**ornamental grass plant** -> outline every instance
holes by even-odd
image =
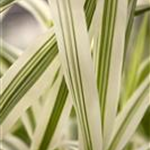
[[[150,0],[0,0],[0,150],[150,150]]]

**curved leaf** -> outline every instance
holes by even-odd
[[[120,113],[116,119],[116,123],[114,128],[113,135],[111,138],[111,143],[110,141],[109,146],[107,149],[108,150],[122,150],[127,143],[130,139],[132,135],[135,131],[137,128],[139,124],[150,104],[149,101],[149,97],[150,83],[149,78],[150,80],[150,74],[143,82],[137,90],[136,90],[128,101],[124,108]]]
[[[50,33],[45,35],[47,36],[43,39],[44,43],[43,45],[43,42],[39,43],[36,47],[32,47],[32,48],[25,52],[25,54],[21,57],[19,59],[1,79],[1,94],[0,96],[1,100],[0,104],[1,110],[0,109],[1,114],[1,118],[0,123],[2,123],[6,117],[16,104],[25,94],[33,85],[38,79],[40,76],[49,65],[55,57],[57,54],[57,46],[55,43],[54,33]],[[17,68],[15,67],[18,66]]]

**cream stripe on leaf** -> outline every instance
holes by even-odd
[[[65,83],[65,80],[61,78],[61,80],[59,80],[59,84],[62,79],[62,82],[60,86],[58,86],[58,81],[55,83],[59,73],[59,77],[60,76],[62,76],[59,72],[60,68],[57,73],[53,71],[55,70],[51,70],[55,76],[51,78],[55,78],[52,80],[49,79],[49,83],[50,81],[52,85],[49,86],[51,86],[54,84],[56,84],[55,88],[51,87],[47,88],[49,89],[53,88],[53,90],[49,95],[49,90],[47,91],[48,93],[48,97],[46,101],[45,107],[39,109],[34,112],[36,108],[33,107],[39,107],[38,105],[39,101],[37,99],[34,103],[33,101],[32,107],[31,107],[21,116],[21,120],[23,123],[32,142],[32,147],[38,146],[37,140],[39,137],[40,131],[42,131],[45,138],[46,135],[46,138],[41,139],[41,144],[39,145],[39,149],[47,149],[49,144],[52,148],[60,138],[60,133],[63,127],[63,125],[68,117],[66,114],[68,114],[69,116],[72,106],[71,101],[66,98],[68,94],[68,90]],[[59,87],[60,87],[59,92],[57,95],[56,99],[52,99],[52,96],[56,90],[56,86]],[[40,114],[37,111],[40,111],[43,110],[43,114],[42,112],[41,117],[40,121],[38,116],[38,123],[36,119],[37,119],[35,115]],[[19,55],[18,53],[14,53],[16,54],[12,55],[12,59],[13,61],[20,56]],[[50,118],[46,119],[47,123],[47,124],[43,120],[43,116],[50,116]],[[12,47],[10,45],[8,51],[6,51],[6,56],[9,55],[9,52]],[[51,111],[50,110],[50,105],[53,110],[51,113],[46,113],[45,110],[49,110],[47,112]],[[36,124],[37,126],[35,135],[33,136],[34,129]],[[45,126],[47,125],[46,130],[43,130],[43,122]],[[56,67],[52,62],[52,67],[56,68]],[[54,105],[52,108],[52,103],[54,103]],[[45,99],[47,97],[47,93],[46,95]],[[30,99],[32,98],[33,100],[33,97],[30,97]],[[62,98],[63,96],[64,94],[64,98]],[[26,97],[25,95],[24,99],[25,101],[25,97]],[[10,58],[8,57],[7,57],[8,59]],[[42,127],[41,125],[42,122]],[[7,127],[8,129],[8,124]]]
[[[5,98],[3,97],[5,92],[4,93],[5,89],[8,93],[8,89],[10,89],[10,84],[12,88],[14,86],[11,84],[15,81],[13,81],[15,77],[17,74],[21,69],[21,73],[23,71],[22,67],[25,66],[26,62],[28,65],[28,62],[34,54],[34,52],[36,57],[36,52],[35,49],[40,49],[39,51],[43,51],[44,48],[48,50],[49,48],[49,52],[52,53],[51,56],[52,59],[54,59],[57,54],[57,45],[54,33],[48,33],[44,35],[46,36],[42,36],[41,39],[43,40],[39,40],[39,43],[35,45],[39,45],[37,46],[33,46],[32,49],[34,50],[30,50],[30,54],[29,52],[26,53],[24,57],[24,53],[23,55],[18,62],[19,63],[14,64],[10,70],[1,80],[2,84],[0,86],[3,84],[3,86],[0,91],[1,102],[0,107],[1,107],[1,111],[3,111],[5,112],[5,114],[1,113],[1,123],[3,120],[7,115],[9,111],[5,111],[3,109],[2,102],[4,105],[4,98],[5,100],[5,106],[6,106],[6,102],[8,105],[8,101],[11,101],[11,108],[10,107],[5,107],[7,109],[9,109],[10,108],[10,110],[12,109],[14,104],[18,102],[20,98],[15,102],[14,103],[15,99],[11,100],[8,98]],[[86,15],[88,19],[88,13],[90,10],[88,6],[93,7],[90,9],[94,9],[93,4],[91,1],[86,2],[90,5],[86,6],[85,5]],[[50,62],[52,60],[48,58]],[[16,88],[13,88],[13,92],[15,89]],[[41,54],[39,53],[41,52],[37,53],[37,54]],[[22,77],[22,81],[24,80]],[[26,89],[24,88],[23,88],[24,90]],[[8,96],[9,95],[5,94],[6,95]],[[49,42],[47,41],[50,40]],[[44,52],[46,52],[45,50]],[[11,82],[12,80],[13,82]],[[6,89],[7,87],[7,91]],[[20,93],[19,95],[21,95]],[[41,45],[41,48],[40,47]],[[26,77],[25,78],[26,80]]]
[[[19,101],[19,102],[15,104],[14,108],[11,110],[9,110],[8,114],[1,124],[0,127],[4,128],[3,129],[2,137],[3,136],[4,136],[9,132],[12,127],[16,122],[30,106],[31,106],[38,102],[36,102],[40,97],[43,93],[43,91],[49,87],[51,83],[53,83],[54,78],[60,66],[58,59],[54,59],[54,61],[46,70],[36,82],[28,91]],[[50,82],[46,82],[45,84],[45,80]],[[38,88],[41,87],[43,88]],[[53,75],[52,73],[53,71]]]
[[[149,75],[143,82],[140,86],[132,95],[123,109],[117,117],[116,120],[113,132],[113,136],[111,138],[111,142],[109,142],[109,147],[108,145],[107,150],[122,150],[129,141],[131,137],[137,128],[139,124],[150,104],[150,100],[149,102],[150,96],[150,73]]]
[[[33,106],[28,109],[27,109],[26,113],[23,114],[23,116],[21,116],[21,120],[23,123],[30,138],[31,140],[32,136],[32,132],[33,133],[37,118],[38,112],[41,108],[38,107],[41,107],[38,100],[36,101],[35,101]],[[3,40],[1,45],[2,49],[2,50],[0,54],[1,55],[10,63],[11,66],[18,58],[23,52],[23,50],[21,50],[11,45],[4,41]],[[7,67],[7,68],[8,69],[10,66]],[[10,122],[9,124],[11,124]],[[33,97],[32,98],[33,100]],[[13,124],[12,125],[13,127]]]
[[[50,32],[49,32],[44,35],[36,42],[36,46],[32,46],[31,49],[28,50],[28,52],[25,52],[18,61],[14,63],[14,64],[5,75],[1,79],[1,88],[0,92],[1,102],[0,108],[1,106],[3,112],[1,115],[1,126],[3,126],[3,135],[4,135],[10,130],[13,125],[17,120],[24,112],[26,109],[32,105],[34,100],[37,100],[38,96],[34,93],[38,90],[40,95],[40,93],[45,89],[39,91],[36,87],[42,85],[42,87],[46,88],[47,84],[45,84],[41,81],[45,78],[48,78],[49,71],[52,70],[49,68],[42,76],[38,83],[34,84],[35,85],[31,84],[29,87],[31,90],[25,88],[24,87],[26,86],[22,86],[22,89],[26,89],[26,90],[27,94],[24,93],[26,92],[19,93],[20,96],[24,96],[22,98],[18,97],[17,99],[15,98],[13,98],[9,99],[9,97],[5,98],[3,96],[6,91],[7,91],[7,93],[9,88],[9,93],[14,93],[12,92],[17,93],[14,91],[18,89],[12,88],[12,91],[10,87],[10,86],[13,87],[12,82],[13,84],[14,80],[17,76],[17,74],[19,74],[24,71],[24,66],[28,65],[28,60],[30,63],[30,61],[33,56],[38,56],[35,54],[38,54],[37,51],[42,51],[45,46],[49,47],[49,51],[50,51],[55,54],[57,54],[57,44],[55,38],[55,34]],[[28,76],[28,74],[26,77],[22,76],[19,80],[22,78],[22,81],[26,80]],[[86,11],[86,14],[88,14],[89,8],[87,7],[85,7]],[[91,1],[87,1],[89,2],[89,6],[93,6],[92,5]],[[50,55],[52,56],[52,60],[54,59],[56,55]],[[32,97],[33,98],[31,102],[28,97]],[[47,43],[48,40],[50,40],[51,41]],[[33,67],[34,65],[31,67],[35,68],[37,67]],[[30,86],[33,86],[32,89]],[[30,91],[28,92],[27,92],[28,90]],[[4,109],[5,107],[5,111]]]
[[[125,48],[125,52],[126,52],[128,47],[128,43],[130,38],[131,33],[134,20],[134,13],[136,8],[137,0],[130,0],[132,1],[128,2],[128,11],[127,22],[126,35]],[[126,55],[126,53],[124,53],[124,58]]]
[[[66,98],[66,95],[68,95],[68,91],[64,80],[63,78],[62,83],[60,86],[60,91],[62,91],[57,94],[59,95],[58,97],[53,103],[54,103],[54,107],[51,108],[53,109],[52,113],[47,114],[43,113],[41,118],[38,122],[36,131],[35,135],[37,136],[33,136],[33,134],[34,128],[32,124],[33,120],[31,119],[30,118],[31,114],[30,112],[34,110],[33,108],[37,103],[38,100],[34,101],[32,105],[32,109],[30,108],[25,112],[21,118],[22,121],[24,125],[25,126],[29,136],[32,141],[32,146],[38,146],[37,142],[38,140],[40,131],[41,131],[46,135],[42,135],[47,137],[42,139],[44,139],[43,141],[41,138],[41,145],[39,145],[39,150],[41,146],[43,150],[44,149],[48,148],[49,143],[52,146],[58,141],[60,137],[60,133],[63,127],[65,120],[66,119],[68,118],[66,114],[68,114],[69,116],[72,106],[71,102]],[[52,84],[54,84],[54,83],[59,87],[57,83],[55,83],[55,79],[57,76],[58,72],[53,71],[57,69],[56,64],[55,66],[52,62],[51,66],[52,68],[56,68],[52,70],[48,73],[53,72],[54,76],[51,81],[50,77],[50,75],[48,81]],[[52,101],[51,100],[52,95],[49,95],[49,98],[51,98],[47,100],[48,102],[44,108],[40,109],[40,111],[43,109],[45,113],[45,108],[49,113],[50,107],[48,106],[52,106]],[[50,115],[50,119],[46,119],[46,121],[49,121],[47,125],[45,121],[41,120],[43,119],[43,116],[47,116]],[[48,125],[47,126],[46,130],[43,130],[43,124],[42,126],[39,124],[44,123],[45,126]],[[8,131],[11,121],[10,123],[10,118],[9,120],[9,125],[6,125]],[[26,101],[25,97],[29,94],[27,94],[23,97],[23,101]],[[30,95],[30,99],[35,99],[32,95],[32,98]],[[56,91],[56,88],[54,88],[53,91]],[[44,81],[48,79],[45,78],[44,79],[43,77]],[[5,128],[3,125],[3,130],[5,130]],[[64,95],[64,98],[61,97]],[[12,123],[11,126],[13,125]]]
[[[54,86],[53,84],[49,93],[45,104],[42,111],[41,116],[39,120],[33,137],[33,141],[31,146],[31,150],[40,150],[42,149],[47,150],[48,148],[52,148],[59,142],[62,132],[64,125],[69,117],[70,112],[72,107],[72,104],[69,98],[68,91],[65,82],[64,77],[62,80],[62,75],[60,78],[55,81]]]
[[[91,38],[93,38],[95,43],[93,50],[93,56],[97,80],[97,84],[99,93],[99,97],[102,115],[102,122],[104,141],[104,146],[106,146],[111,137],[112,129],[114,124],[117,111],[120,89],[122,71],[123,57],[124,50],[125,32],[126,28],[127,6],[127,2],[125,1],[117,0],[111,1],[113,0],[104,0],[106,1],[99,0],[98,4],[97,5],[97,11],[100,13],[95,14],[95,16],[93,24],[97,24],[96,28],[92,29],[91,27]],[[94,33],[92,37],[92,32]]]
[[[32,46],[32,51],[29,50],[21,57],[18,60],[1,79],[1,91],[0,96],[1,100],[0,104],[1,110],[0,109],[1,114],[1,118],[0,123],[2,123],[4,119],[5,119],[9,112],[15,105],[24,95],[32,86],[44,71],[49,65],[55,57],[57,55],[57,51],[54,49],[57,49],[57,45],[55,45],[54,35],[53,37],[51,33],[48,37],[47,35],[43,40],[47,39],[44,46],[43,45],[41,46],[40,44],[42,43],[38,43],[39,45],[35,47],[33,48]],[[52,48],[48,47],[51,45]]]
[[[94,72],[91,58],[89,41],[87,32],[86,28],[85,17],[83,11],[83,1],[77,0],[67,0],[63,1],[57,0],[51,0],[50,3],[54,20],[56,34],[58,42],[60,52],[60,56],[62,64],[64,71],[66,82],[68,86],[77,114],[79,121],[84,143],[84,150],[98,150],[102,149],[101,125],[100,116],[100,110],[98,102],[98,95],[96,87],[96,83],[94,77]]]

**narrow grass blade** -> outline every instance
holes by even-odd
[[[134,13],[136,8],[137,0],[130,0],[130,2],[128,4],[128,16],[127,20],[128,18],[127,22],[126,35],[125,46],[124,59],[125,59],[128,46],[128,45],[130,38],[131,33],[134,20]]]
[[[19,61],[18,59],[18,63],[16,62],[9,71],[1,81],[3,84],[3,88],[1,88],[1,94],[0,96],[2,96],[4,92],[7,88],[9,86],[13,83],[12,82],[19,72],[21,70],[22,72],[22,67],[30,60],[36,51],[41,46],[42,50],[44,48],[44,44],[48,43],[47,44],[50,46],[47,46],[52,53],[57,54],[57,46],[54,33],[52,35],[48,33],[44,36],[42,36],[40,40],[37,43],[39,44],[35,44],[38,46],[33,47],[29,50],[28,50],[30,54],[30,56],[27,55],[29,55],[28,53],[24,55],[23,53],[22,59],[21,57]],[[32,92],[29,92],[28,96],[25,96],[27,97],[20,99],[18,96],[17,101],[13,97],[13,101],[9,99],[8,97],[7,101],[5,98],[5,103],[9,104],[7,103],[10,101],[12,101],[11,104],[12,106],[10,107],[4,107],[8,109],[4,111],[5,116],[1,114],[1,123],[5,120],[4,124],[3,122],[3,127],[5,127],[7,126],[7,130],[6,128],[4,129],[4,133],[7,133],[11,127],[25,110],[31,105],[31,102],[26,104],[22,101],[28,99],[29,94],[31,96],[35,95],[32,93],[36,92],[33,90],[37,88],[33,88]],[[85,8],[87,13],[88,13],[89,10],[86,6]],[[14,120],[10,119],[14,116],[16,116]],[[52,40],[51,41],[47,43],[48,40],[51,39],[52,37]],[[18,101],[21,101],[21,104],[20,102],[17,106]],[[90,0],[88,4],[90,5],[91,1]],[[13,111],[10,114],[10,112],[12,109]],[[54,59],[56,55],[55,56],[51,58]],[[19,109],[19,107],[22,108],[24,109]],[[29,58],[27,60],[26,56],[27,57]],[[15,107],[15,110],[12,108]],[[16,112],[20,112],[21,113],[16,113]],[[26,76],[25,79],[27,79]],[[6,121],[5,119],[7,117]],[[37,99],[36,95],[35,96]],[[2,109],[2,104],[1,107]],[[25,89],[24,87],[23,89]],[[87,17],[88,19],[88,16]],[[14,91],[15,93],[15,90]],[[12,104],[13,102],[13,105]]]
[[[35,124],[37,120],[37,115],[40,114],[36,111],[38,110],[38,112],[40,108],[39,104],[40,106],[38,99],[35,103],[34,101],[34,105],[27,110],[26,113],[25,112],[21,118],[22,121],[31,140],[32,138],[32,137],[34,129]],[[7,69],[7,71],[11,64],[12,65],[18,58],[23,52],[22,50],[18,49],[15,47],[9,44],[4,41],[2,41],[2,50],[0,54],[1,55],[10,63],[6,69]],[[2,65],[0,69],[2,70]]]
[[[3,89],[2,87],[0,93],[1,98],[1,102],[4,102],[3,98],[2,94],[3,96],[5,89],[9,86],[7,85],[12,84],[11,81],[13,81],[15,77],[19,71],[25,64],[26,63],[31,59],[31,56],[27,59],[24,57],[28,57],[26,56],[21,57],[23,58],[22,60],[20,59],[19,63],[16,63],[12,68],[10,72],[5,75],[1,81],[3,85]],[[45,48],[47,49],[48,47],[49,52],[55,55],[52,55],[51,56],[52,59],[47,59],[50,61],[56,57],[54,56],[56,56],[58,51],[57,50],[57,45],[55,37],[55,33],[47,35],[44,39],[43,36],[41,39],[43,40],[39,40],[38,46],[36,48],[39,48],[41,45],[41,50],[42,52]],[[90,5],[91,7],[93,3],[90,1],[87,2],[89,5],[85,6],[87,18],[89,17],[88,14],[89,10],[90,12],[89,6]],[[9,111],[4,111],[6,112],[7,112],[7,113],[3,115],[1,112],[1,123],[6,116],[7,116],[8,112]],[[32,48],[34,49],[31,51],[30,49],[30,52],[32,56],[33,56],[33,55],[35,48]],[[11,107],[4,107],[8,109],[10,108],[11,110],[14,104],[11,104]],[[2,108],[3,110],[2,106],[3,107],[1,103],[1,111],[3,111]],[[3,0],[1,3],[5,3]],[[92,11],[94,8],[95,7],[92,7]],[[44,48],[44,44],[46,44],[45,46]],[[40,60],[44,60],[46,59],[42,59]],[[20,98],[17,99],[17,100],[18,101]],[[4,101],[8,101],[8,100],[4,99],[6,100]],[[23,88],[24,90],[26,89],[24,88]],[[39,53],[40,55],[40,50]],[[22,81],[24,80],[23,78]],[[10,101],[12,100],[9,100],[9,102]],[[27,53],[26,55],[28,55]],[[21,62],[21,66],[20,64]],[[36,79],[35,77],[34,79]],[[21,89],[20,87],[19,89]],[[21,95],[20,93],[19,95]],[[43,68],[44,70],[44,67]],[[42,70],[41,71],[42,73]]]
[[[102,115],[103,134],[104,138],[104,145],[108,145],[107,144],[111,136],[113,125],[115,121],[115,117],[117,112],[120,89],[122,70],[123,59],[124,47],[126,24],[127,2],[123,2],[119,0],[108,0],[104,1],[104,3],[101,1],[98,3],[97,7],[97,17],[94,18],[95,22],[92,23],[96,25],[97,19],[99,22],[95,30],[95,34],[97,34],[93,36],[95,44],[93,51],[93,55],[95,68],[97,79],[97,84],[99,93],[99,97]],[[103,7],[102,6],[103,3]]]
[[[61,135],[61,133],[63,129],[63,125],[66,121],[66,119],[68,119],[72,106],[71,102],[68,97],[68,93],[67,86],[66,86],[64,78],[62,78],[62,74],[55,82],[52,86],[48,95],[47,98],[45,105],[43,106],[43,110],[41,114],[41,119],[39,119],[35,132],[34,136],[33,137],[33,141],[31,146],[31,150],[38,150],[45,149],[45,150],[49,147],[51,148],[55,146],[57,142],[59,142]]]
[[[17,105],[18,102],[14,104],[15,109],[11,112],[12,109],[9,110],[9,112],[6,112],[8,117],[2,125],[3,126],[3,130],[4,134],[6,134],[12,126],[21,115],[31,104],[35,100],[37,100],[38,96],[43,93],[41,93],[48,85],[43,82],[46,78],[51,82],[49,79],[50,79],[49,75],[51,74],[50,71],[54,72],[54,75],[55,73],[55,68],[57,71],[58,66],[57,68],[56,65],[54,70],[49,67],[49,68],[46,74],[45,72],[42,78],[44,79],[40,79],[40,81],[35,84],[31,89],[26,96],[18,100],[22,102]],[[28,56],[30,52],[31,56],[32,54],[31,52],[35,53],[39,48],[42,43],[43,45],[43,41],[40,43],[39,41],[36,43],[40,44],[37,46],[37,44],[36,44],[35,48],[33,45],[28,51],[25,55],[27,55],[22,57],[18,60],[19,61],[18,63],[22,62],[22,58],[26,61],[26,56]],[[10,79],[8,85],[12,83],[10,82],[13,81],[13,77],[8,74],[6,75],[10,77],[8,78],[2,78],[2,81],[8,82],[8,80],[6,81],[5,79]],[[16,66],[13,66],[15,67],[10,69],[12,69],[11,71],[9,70],[11,73],[11,74],[14,73],[14,78],[15,76],[15,72],[12,72],[13,71],[15,70],[17,75],[18,71],[19,70],[16,70]],[[48,31],[48,34],[44,35],[45,39],[42,40],[46,41],[47,41],[51,35],[50,35]],[[38,89],[39,86],[42,86],[43,88],[43,90]],[[52,51],[56,51],[57,53],[57,49],[52,49]],[[2,88],[1,89],[5,88],[4,87],[3,84],[1,84]],[[38,92],[36,91],[39,91],[39,95],[36,94],[34,94]],[[21,66],[19,65],[18,65],[17,69]],[[31,96],[32,98],[33,101],[31,101]],[[55,58],[54,56],[53,60]],[[58,61],[57,59],[56,63]],[[12,79],[10,78],[11,76],[12,78]],[[52,79],[53,81],[53,76]],[[37,84],[37,88],[36,86]],[[9,98],[8,100],[10,100]],[[14,98],[13,100],[15,100]],[[12,119],[13,117],[13,121]],[[42,37],[43,39],[43,36]],[[1,91],[2,93],[2,90]]]
[[[115,127],[114,128],[113,135],[109,144],[109,147],[106,149],[109,150],[122,150],[127,143],[130,139],[132,135],[133,135],[139,124],[150,104],[149,100],[150,96],[149,93],[150,89],[150,74],[143,82],[140,87],[136,90],[128,101],[126,105],[122,111],[120,113],[116,119]]]
[[[60,66],[58,59],[55,59],[54,61],[46,70],[42,75],[36,82],[28,92],[20,99],[18,103],[17,102],[12,110],[9,110],[7,117],[3,120],[0,127],[4,128],[3,129],[3,132],[2,137],[4,137],[16,122],[23,114],[26,110],[36,102],[45,90],[46,89],[53,83],[53,80]],[[46,82],[45,84],[45,80],[50,82]],[[41,87],[43,88],[38,88]],[[52,73],[53,71],[53,75]]]
[[[128,66],[126,73],[125,74],[126,79],[125,77],[124,82],[124,86],[122,92],[121,101],[123,104],[123,105],[125,104],[127,99],[129,98],[136,88],[138,80],[137,77],[138,79],[137,73],[138,75],[138,69],[145,51],[144,52],[145,46],[145,42],[147,29],[148,23],[148,18],[147,14],[144,18],[144,19],[141,25],[139,33],[136,39],[135,43],[133,47],[133,53],[131,53],[130,60],[130,62],[128,64],[129,68]]]
[[[53,32],[49,33],[51,34],[46,34],[45,38],[41,41],[34,47],[34,46],[30,49],[25,52],[23,56],[18,59],[18,60],[1,79],[1,91],[0,95],[1,101],[0,105],[1,107],[1,118],[0,123],[4,122],[3,121],[9,113],[18,102],[33,85],[38,79],[50,64],[53,60],[57,54],[57,46],[54,39]],[[44,45],[43,43],[44,40]]]
[[[97,41],[100,36],[99,37],[100,33],[102,26],[101,27],[102,23],[102,19],[104,6],[104,0],[98,0],[95,11],[93,17],[90,27],[89,34],[90,34],[90,38],[91,42],[93,39],[93,46],[94,48],[92,49],[97,49],[94,47],[98,46],[96,45],[98,41]],[[93,56],[96,57],[95,55]],[[97,53],[93,53],[95,54]]]
[[[84,18],[83,7],[83,1],[73,0],[72,1],[68,0],[62,1],[58,0],[50,1],[51,8],[53,13],[54,23],[56,24],[56,28],[55,28],[62,62],[62,66],[64,70],[66,82],[72,97],[77,114],[79,120],[83,138],[84,142],[84,149],[93,150],[97,150],[102,148],[101,126],[100,115],[100,110],[98,102],[98,96],[94,74],[93,66],[91,58],[89,41]]]

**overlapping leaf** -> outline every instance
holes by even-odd
[[[0,104],[1,108],[1,124],[3,121],[9,113],[9,112],[17,103],[32,86],[38,79],[43,72],[49,65],[55,57],[57,54],[57,49],[54,38],[53,33],[46,35],[46,36],[43,40],[45,44],[43,47],[41,40],[38,46],[35,47],[37,48],[32,48],[32,51],[30,50],[25,53],[12,67],[3,77],[1,80],[1,96],[0,94],[1,102]],[[15,67],[18,66],[17,68]],[[41,68],[42,65],[42,70]]]
[[[113,135],[111,139],[111,141],[107,149],[108,150],[119,150],[123,149],[127,142],[128,142],[138,126],[143,116],[150,104],[149,102],[150,94],[149,96],[150,87],[150,83],[149,78],[150,80],[150,74],[143,82],[140,86],[133,94],[126,105],[122,112],[120,113],[116,119],[116,123],[114,129]]]
[[[92,27],[95,28],[90,30],[95,30],[93,36],[94,42],[93,55],[97,80],[98,89],[99,93],[99,98],[101,107],[102,117],[103,128],[104,140],[104,144],[105,146],[108,142],[111,136],[111,133],[115,119],[115,118],[117,111],[119,97],[121,84],[123,58],[124,48],[125,33],[126,25],[126,19],[125,21],[127,10],[127,2],[123,2],[119,0],[113,1],[105,0],[107,1],[99,1],[96,12],[94,20],[93,24],[98,25]],[[103,3],[103,8],[102,6]]]
[[[62,1],[58,0],[50,1],[51,7],[53,11],[53,17],[56,25],[55,29],[58,41],[62,65],[64,70],[65,78],[70,92],[72,97],[79,121],[84,143],[84,149],[93,150],[101,149],[102,147],[101,142],[96,141],[98,140],[102,141],[101,132],[100,109],[98,102],[98,96],[95,79],[94,78],[94,73],[92,61],[91,59],[90,48],[87,31],[86,28],[85,19],[83,11],[83,1],[70,0]]]

